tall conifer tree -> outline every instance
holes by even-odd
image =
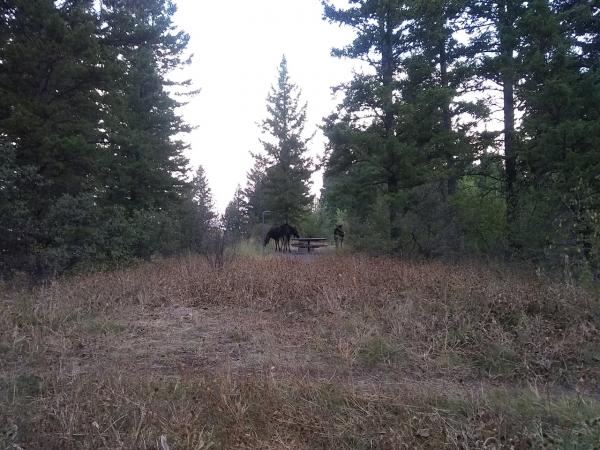
[[[472,0],[467,9],[468,21],[468,29],[473,32],[473,57],[478,63],[479,75],[483,84],[490,81],[501,87],[502,95],[504,171],[504,190],[506,202],[508,239],[510,246],[515,250],[519,245],[515,236],[518,204],[519,160],[518,150],[519,148],[518,131],[515,117],[518,99],[516,89],[521,71],[518,64],[521,40],[519,23],[527,3],[521,0]]]
[[[97,136],[97,124],[100,118],[100,112],[97,107],[100,97],[96,90],[100,83],[99,48],[95,35],[95,18],[92,13],[92,1],[65,2],[58,8],[52,0],[14,0],[7,16],[4,30],[8,38],[0,48],[0,128],[3,135],[16,146],[16,160],[19,165],[34,167],[45,182],[45,188],[35,192],[35,209],[40,216],[46,213],[52,201],[64,194],[75,195],[95,189],[99,167],[96,148]]]
[[[375,199],[384,199],[388,208],[389,236],[394,247],[408,240],[420,250],[429,253],[418,236],[422,229],[427,236],[431,249],[456,241],[455,219],[450,197],[456,193],[460,177],[474,160],[475,124],[487,110],[481,103],[459,99],[467,88],[472,73],[466,62],[470,48],[457,42],[456,35],[467,2],[459,0],[445,0],[426,2],[415,0],[365,0],[353,2],[347,9],[339,9],[325,2],[325,18],[332,22],[350,26],[356,30],[356,39],[344,49],[333,49],[333,54],[368,62],[371,72],[355,75],[352,81],[342,87],[346,95],[338,113],[326,121],[325,129],[329,144],[325,177],[326,196],[339,207],[348,208],[363,219],[372,215],[372,206],[379,207]]]
[[[104,24],[101,34],[106,70],[111,76],[103,99],[107,113],[105,124],[107,146],[106,150],[107,162],[106,184],[109,202],[123,205],[129,209],[165,209],[178,200],[184,192],[187,161],[183,155],[186,145],[175,136],[190,130],[174,110],[180,105],[167,91],[166,87],[175,83],[167,79],[168,72],[184,64],[183,56],[189,39],[187,34],[175,30],[172,22],[176,7],[171,0],[148,0],[137,2],[126,0],[103,0],[100,20]]]
[[[600,65],[591,55],[599,49],[593,45],[600,32],[581,25],[596,22],[591,8],[583,2],[575,5],[570,2],[551,2],[547,0],[535,0],[530,2],[522,19],[523,48],[521,58],[524,75],[520,89],[521,97],[524,101],[522,158],[525,174],[524,186],[535,195],[528,205],[523,205],[523,215],[528,218],[535,210],[544,212],[535,228],[523,226],[523,240],[531,246],[537,241],[544,241],[565,254],[586,261],[596,273],[600,268],[600,220],[597,215],[600,208],[600,132]],[[522,223],[531,223],[530,219]]]
[[[1,15],[0,76],[0,133],[5,177],[1,180],[2,201],[15,202],[13,207],[3,205],[0,243],[6,267],[42,271],[44,266],[58,266],[70,264],[94,248],[94,230],[89,226],[94,222],[93,203],[99,192],[100,164],[97,150],[100,95],[97,90],[102,78],[92,1],[64,2],[58,4],[51,0],[12,0],[2,3]],[[71,215],[60,213],[61,205],[70,204]],[[88,228],[77,228],[76,223],[85,223]],[[85,211],[74,207],[86,203]]]
[[[264,166],[264,178],[258,180],[262,193],[261,206],[271,211],[273,219],[283,221],[297,221],[307,210],[313,201],[310,192],[310,177],[313,170],[311,159],[306,156],[308,139],[303,136],[306,119],[306,104],[301,104],[299,88],[289,79],[286,57],[284,56],[279,67],[279,75],[277,83],[272,88],[267,100],[268,117],[262,123],[264,153],[258,156],[259,166]]]
[[[328,2],[323,2],[325,19],[331,22],[351,27],[356,31],[356,37],[347,47],[332,50],[333,55],[367,62],[370,67],[370,72],[355,74],[353,80],[342,87],[346,95],[338,113],[327,120],[325,130],[330,142],[325,185],[334,196],[344,197],[346,192],[356,192],[361,199],[362,207],[354,210],[360,215],[368,216],[376,198],[384,198],[388,210],[389,236],[396,246],[401,235],[399,220],[402,212],[403,190],[423,183],[423,172],[415,169],[415,160],[421,157],[413,143],[398,140],[400,107],[399,81],[402,70],[402,58],[410,49],[408,38],[408,19],[410,18],[405,3],[397,0],[359,0],[344,9],[336,7]]]
[[[168,0],[105,0],[98,2],[91,0],[10,0],[1,4],[0,51],[0,144],[2,148],[2,202],[18,199],[15,214],[1,223],[3,252],[16,268],[63,270],[81,262],[125,259],[135,256],[148,256],[157,251],[176,251],[181,237],[174,231],[184,218],[184,203],[189,190],[183,144],[176,135],[189,129],[174,111],[179,104],[166,90],[174,84],[167,77],[168,72],[180,66],[188,37],[173,27],[174,4]]]

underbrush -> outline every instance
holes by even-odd
[[[161,448],[157,442],[163,434],[172,448],[400,448],[404,445],[421,448],[593,448],[599,440],[600,409],[592,391],[600,384],[600,301],[593,292],[509,267],[473,264],[447,265],[440,262],[415,262],[351,255],[329,255],[312,259],[246,255],[229,259],[224,267],[216,267],[202,257],[162,260],[116,271],[68,277],[31,289],[0,288],[0,449],[21,443],[24,448]],[[293,372],[279,378],[253,369],[236,374],[196,373],[181,363],[172,363],[172,373],[135,373],[125,354],[114,367],[88,349],[89,344],[104,339],[109,347],[114,340],[125,340],[143,326],[131,325],[139,314],[162,315],[169,307],[201,311],[224,307],[267,320],[273,329],[299,328],[306,337],[306,349],[326,363],[332,382],[325,383],[309,374],[299,377]],[[236,345],[270,345],[233,322],[224,324],[223,339]],[[83,361],[88,365],[87,372],[75,366]],[[349,379],[335,378],[336,373],[350,374]]]

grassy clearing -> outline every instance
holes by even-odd
[[[382,448],[532,448],[589,449],[600,443],[600,404],[595,390],[600,383],[600,305],[594,293],[507,268],[465,264],[417,263],[339,254],[312,259],[239,256],[218,270],[203,259],[191,257],[144,264],[128,269],[68,278],[35,289],[1,289],[0,308],[0,448],[159,448],[162,435],[173,449],[240,448]]]

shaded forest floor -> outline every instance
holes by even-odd
[[[600,444],[600,301],[593,293],[510,268],[474,264],[448,265],[438,262],[419,263],[360,256],[328,254],[318,258],[237,257],[219,270],[200,257],[163,260],[116,271],[66,278],[36,289],[3,288],[0,301],[0,449],[141,448],[202,449],[215,448],[311,449],[476,448],[536,448],[589,449]]]

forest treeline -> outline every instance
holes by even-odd
[[[22,270],[38,274],[51,274],[90,264],[97,266],[148,257],[156,253],[168,254],[201,247],[201,239],[215,218],[204,173],[201,167],[191,181],[183,152],[187,147],[179,138],[190,129],[176,113],[178,94],[192,94],[190,81],[174,83],[167,75],[187,63],[186,48],[189,36],[173,27],[172,19],[175,9],[171,1],[87,0],[9,0],[1,3],[0,27],[0,212],[1,272]]]
[[[569,264],[588,276],[598,276],[600,263],[600,6],[593,0],[352,0],[345,8],[323,1],[324,21],[353,30],[355,38],[344,47],[332,50],[334,57],[355,59],[360,68],[336,89],[343,101],[321,126],[328,142],[323,160],[314,162],[306,155],[312,133],[306,130],[306,106],[282,59],[278,77],[266,100],[267,114],[260,127],[262,149],[254,154],[254,165],[219,221],[212,206],[208,184],[201,167],[191,182],[181,136],[190,129],[175,112],[184,94],[191,94],[191,82],[174,83],[168,74],[187,63],[187,35],[173,26],[174,4],[167,0],[62,0],[9,0],[2,3],[0,38],[0,233],[3,271],[58,272],[89,264],[102,264],[186,251],[201,251],[211,233],[232,241],[261,236],[263,219],[271,223],[290,221],[299,226],[302,234],[331,234],[334,225],[344,223],[348,242],[356,249],[424,257],[479,255],[527,259],[554,265]],[[318,199],[311,196],[310,177],[318,167],[324,170],[324,186]]]
[[[428,256],[471,253],[518,256],[544,261],[569,260],[597,273],[600,232],[600,5],[592,0],[406,0],[360,0],[341,10],[325,2],[325,17],[329,22],[354,28],[357,37],[344,48],[334,50],[334,55],[365,61],[372,69],[370,74],[358,74],[341,88],[346,97],[338,112],[326,120],[325,131],[330,143],[326,161],[324,202],[328,205],[347,211],[359,234],[379,233],[380,246]]]
[[[330,229],[334,221],[347,224],[354,247],[428,257],[452,255],[488,255],[531,259],[537,262],[574,266],[589,274],[599,274],[600,227],[600,4],[591,0],[355,0],[343,9],[324,1],[324,20],[355,31],[355,40],[332,52],[335,56],[357,60],[365,67],[337,89],[345,97],[336,112],[326,119],[323,128],[329,143],[324,160],[324,186],[319,204],[313,209],[313,219]],[[249,218],[258,219],[249,195]]]

